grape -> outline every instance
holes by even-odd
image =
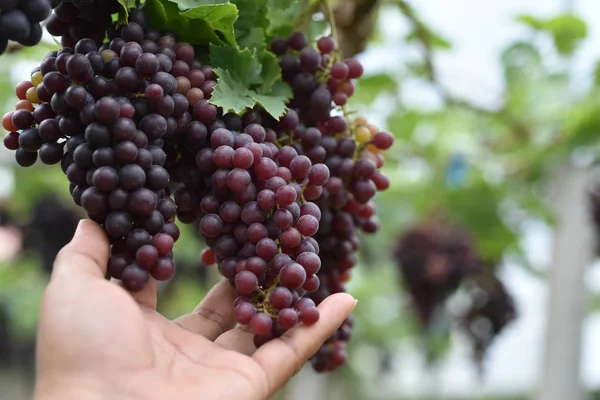
[[[235,284],[236,288],[240,293],[245,294],[250,294],[256,290],[258,286],[258,280],[255,274],[251,272],[247,271],[240,271],[235,277]]]
[[[298,313],[294,310],[290,308],[285,308],[278,313],[278,323],[280,328],[286,329],[290,329],[294,327],[298,322],[299,316],[298,318]]]
[[[272,306],[280,310],[290,307],[292,305],[293,297],[291,291],[285,287],[279,286],[274,288],[270,294],[268,299]]]
[[[107,232],[112,237],[118,239],[126,236],[131,231],[132,227],[133,221],[130,215],[125,212],[121,211],[116,211],[111,213],[107,216],[105,224],[105,228]]]
[[[302,266],[296,263],[293,263],[282,268],[279,275],[282,283],[284,286],[290,289],[297,289],[301,287],[304,283],[306,279],[306,272]]]
[[[318,321],[320,315],[319,314],[319,310],[315,307],[314,307],[309,306],[304,308],[299,311],[299,320],[304,324],[308,325],[312,325]]]
[[[258,313],[253,316],[251,320],[249,325],[252,332],[256,335],[266,335],[270,330],[272,326],[272,322],[271,317],[264,313]]]
[[[152,266],[151,274],[153,278],[159,281],[165,281],[171,279],[175,275],[176,269],[175,262],[171,258],[167,257],[160,257],[153,267]]]
[[[244,302],[237,305],[234,312],[235,320],[239,323],[245,325],[249,324],[253,318],[256,314],[256,310],[255,306],[246,302]]]
[[[127,290],[132,292],[136,292],[140,291],[146,287],[149,281],[150,276],[148,272],[140,266],[136,264],[131,264],[122,271],[121,281],[123,285]]]

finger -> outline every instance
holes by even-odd
[[[214,286],[193,312],[182,316],[174,321],[177,324],[183,328],[193,333],[199,334],[210,340],[214,340],[224,333],[232,329],[235,325],[233,306],[236,297],[235,291],[227,280],[223,280]]]
[[[256,350],[253,340],[254,335],[253,335],[248,326],[241,326],[224,333],[215,340],[215,344],[217,344],[223,348],[235,351],[248,356],[252,356]]]
[[[105,279],[107,268],[107,263],[109,256],[109,241],[103,229],[96,222],[89,220],[81,220],[79,223],[73,238],[57,255],[53,268],[52,279],[58,279],[62,277],[72,277],[76,276],[83,277]]]
[[[322,344],[338,329],[354,308],[357,301],[351,296],[345,293],[338,293],[327,298],[319,305],[320,317],[319,321],[311,326],[300,324],[287,332],[279,338],[269,342],[257,350],[253,357],[262,368],[269,381],[270,392],[274,393],[282,387],[294,374],[298,372],[309,358],[313,356]]]

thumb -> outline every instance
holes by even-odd
[[[107,271],[107,264],[109,256],[109,241],[102,227],[93,221],[89,220],[81,220],[78,225],[77,229],[71,242],[64,247],[59,253],[55,261],[52,275],[52,279],[71,278],[75,276],[98,278],[104,279]]]

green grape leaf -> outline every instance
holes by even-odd
[[[173,0],[178,4],[179,8],[183,11],[197,7],[203,5],[211,5],[226,4],[230,3],[229,0]]]
[[[214,30],[222,33],[224,37],[229,44],[235,45],[236,41],[235,37],[234,24],[238,17],[238,11],[235,5],[228,3],[227,4],[209,5],[201,5],[183,12],[180,14],[184,17],[194,20],[203,20]],[[195,36],[199,35],[196,31]]]
[[[273,87],[275,83],[281,80],[281,69],[279,65],[279,60],[273,53],[269,52],[264,52],[262,58],[262,70],[261,74],[262,80],[261,93],[269,93]]]
[[[225,46],[216,46],[212,45],[210,49],[211,62],[213,67],[225,69],[230,73],[232,77],[248,87],[259,82],[261,73],[262,67],[255,53],[247,49],[241,50],[233,47]]]
[[[151,26],[160,30],[169,30],[175,32],[181,41],[188,42],[193,45],[205,45],[209,43],[236,45],[234,24],[238,17],[238,11],[236,6],[228,2],[219,1],[216,5],[214,1],[198,0],[173,1],[169,0],[146,0],[145,10]]]
[[[118,0],[118,2],[121,6],[122,7],[119,11],[119,23],[127,23],[128,20],[129,10],[134,8],[136,6],[135,1],[136,0]]]
[[[254,49],[261,51],[266,47],[266,31],[269,25],[269,21],[267,17],[268,10],[267,5],[267,0],[232,0],[239,10],[239,17],[235,24],[235,28],[236,38],[240,47]]]
[[[258,52],[263,52],[267,45],[265,30],[262,28],[253,28],[244,35],[237,36],[237,41],[240,48],[246,48],[254,50]],[[237,35],[237,29],[236,32]]]
[[[293,95],[291,88],[285,82],[278,82],[273,86],[273,90],[267,95],[256,94],[255,97],[256,101],[272,116],[277,119],[281,118],[285,113],[287,109],[286,105]]]
[[[254,106],[256,102],[254,98],[255,93],[248,89],[246,84],[237,77],[232,75],[230,71],[220,68],[215,68],[215,72],[218,76],[217,85],[215,88],[211,97],[211,103],[228,111],[232,111],[236,113],[242,113],[246,108],[250,108]]]
[[[297,17],[301,12],[300,2],[297,0],[268,0],[268,10],[267,17],[270,23],[269,30],[269,37],[280,36],[288,36],[294,29],[294,23]]]

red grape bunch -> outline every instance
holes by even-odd
[[[310,185],[305,189],[304,198],[314,202],[320,222],[319,229],[313,238],[312,245],[322,261],[317,276],[320,284],[318,290],[307,293],[307,303],[317,305],[330,294],[345,291],[344,283],[350,279],[350,271],[357,264],[356,252],[360,247],[359,231],[373,233],[377,231],[379,224],[372,199],[378,190],[386,190],[389,186],[388,178],[380,171],[384,161],[381,152],[392,147],[393,138],[389,133],[381,131],[362,118],[351,119],[346,116],[345,104],[355,89],[353,80],[362,77],[363,66],[355,59],[339,60],[335,41],[330,37],[322,37],[313,48],[302,33],[295,32],[287,40],[276,39],[270,49],[279,56],[284,80],[293,88],[294,96],[290,106],[295,112],[290,112],[279,121],[267,118],[265,123],[277,133],[277,143],[288,144],[279,150],[307,157],[313,163],[324,163],[330,171],[330,179],[322,186]],[[343,364],[346,358],[346,341],[350,339],[353,321],[350,317],[319,351],[312,360],[314,368],[319,371],[332,370]]]
[[[40,25],[50,14],[55,1],[47,0],[0,0],[0,56],[4,53],[7,47],[9,40],[15,41],[24,46],[33,46],[39,43],[42,37],[43,31]]]
[[[453,293],[466,278],[480,272],[481,266],[472,238],[462,230],[452,226],[439,223],[428,223],[414,228],[405,233],[400,239],[395,254],[403,281],[413,300],[413,305],[416,309],[422,324],[426,326],[430,323],[435,311],[451,293]]]

